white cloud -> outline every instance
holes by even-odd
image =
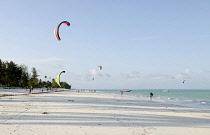
[[[121,73],[121,75],[123,78],[130,79],[138,79],[144,76],[140,73],[136,71],[134,71],[130,73]]]
[[[174,78],[177,79],[190,79],[191,78],[191,74],[190,69],[188,69],[188,68],[183,71],[185,72],[178,73],[177,76],[176,74]]]
[[[95,69],[90,69],[89,72],[91,75],[96,76],[99,74],[97,70]]]
[[[94,69],[90,69],[89,72],[90,75],[96,77],[109,77],[107,78],[111,77],[111,75],[107,73],[102,73],[98,70]]]
[[[165,79],[170,79],[173,77],[170,75],[158,73],[151,73],[149,74],[137,72],[138,71],[134,71],[130,73],[121,73],[121,75],[123,78],[130,79],[152,79],[156,80]]]

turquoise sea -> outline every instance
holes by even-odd
[[[134,89],[136,90],[128,89],[133,91],[129,92],[124,92],[122,96],[126,96],[143,100],[148,100],[149,102],[149,94],[151,91],[154,95],[152,101],[155,102],[160,102],[170,104],[179,105],[187,107],[192,107],[204,109],[210,109],[210,89],[168,89],[143,89]],[[117,90],[97,90],[97,91],[105,93],[107,93],[115,95],[121,95],[120,90],[121,92],[120,88],[119,90],[115,89]]]

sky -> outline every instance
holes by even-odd
[[[72,85],[72,88],[81,89],[210,89],[210,15],[209,0],[132,0],[35,0],[20,0],[16,1],[12,0],[0,0],[0,59],[4,61],[13,61],[19,65],[23,64],[27,66],[30,73],[32,67],[36,67],[40,79],[45,80],[44,75],[49,80],[56,77],[59,72],[66,71],[61,77],[61,81],[64,81]],[[61,41],[59,41],[55,38],[54,31],[55,27],[62,21],[69,21],[71,26],[61,25],[59,30]],[[102,70],[99,69],[99,65],[103,66]],[[184,84],[182,80],[186,80]]]

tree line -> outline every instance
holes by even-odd
[[[23,87],[28,87],[32,86],[33,88],[50,87],[56,88],[59,87],[55,81],[54,77],[52,80],[44,81],[38,78],[39,76],[35,67],[32,67],[31,72],[28,72],[28,68],[25,64],[19,65],[12,61],[5,61],[5,62],[0,59],[0,87],[20,87],[25,88]],[[70,86],[69,84],[65,82],[62,82],[60,83],[62,88],[70,88]],[[44,77],[47,78],[47,76]]]

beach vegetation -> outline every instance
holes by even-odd
[[[19,65],[12,61],[5,61],[5,62],[0,59],[0,87],[8,88],[15,87],[20,87],[24,88],[28,86],[28,87],[33,86],[31,87],[36,88],[47,87],[45,88],[51,87],[55,88],[59,87],[54,78],[52,80],[43,81],[40,79],[37,71],[35,67],[32,67],[31,72],[28,71],[28,67],[27,66],[23,64]],[[69,84],[65,82],[61,82],[61,87],[64,88],[69,88]],[[45,80],[46,80],[47,76],[45,74]]]

